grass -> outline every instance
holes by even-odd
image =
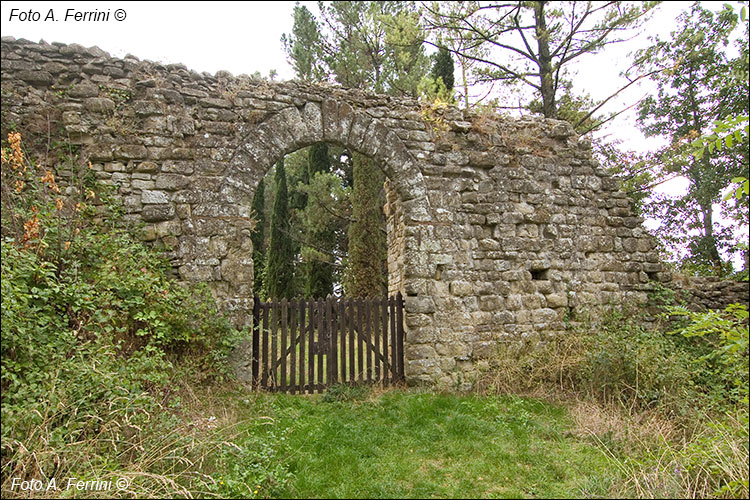
[[[563,407],[519,397],[463,396],[410,391],[398,389],[367,394],[367,389],[345,389],[321,396],[258,395],[253,397],[244,415],[248,439],[258,440],[259,433],[274,437],[277,443],[276,458],[285,464],[290,480],[274,489],[272,496],[311,498],[466,497],[509,498],[600,496],[608,490],[607,472],[609,461],[592,442],[574,436],[572,419]],[[263,415],[271,419],[261,422],[253,419],[248,413]]]

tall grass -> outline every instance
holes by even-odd
[[[500,346],[495,364],[484,374],[478,390],[494,393],[521,393],[562,401],[570,407],[581,435],[589,437],[618,467],[618,477],[610,493],[615,496],[652,498],[659,497],[715,497],[748,498],[748,417],[747,382],[748,378],[747,309],[742,306],[732,306],[723,312],[690,313],[683,309],[668,309],[671,318],[687,317],[688,321],[660,329],[647,329],[640,325],[637,312],[615,312],[594,329],[587,325],[555,338]]]

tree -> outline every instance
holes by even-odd
[[[432,76],[436,81],[439,77],[448,91],[452,91],[454,84],[454,62],[450,51],[444,47],[440,47],[435,57],[435,62],[432,69]]]
[[[387,256],[385,223],[382,208],[384,204],[383,195],[384,174],[373,166],[370,159],[355,153],[354,162],[354,183],[352,195],[352,222],[349,226],[349,253],[344,286],[347,295],[357,297],[377,297],[387,294]]]
[[[313,226],[308,219],[306,243],[308,247],[304,249],[305,265],[305,296],[310,297],[325,297],[333,292],[334,272],[334,263],[332,262],[336,240],[335,226],[331,224]],[[330,172],[330,162],[328,152],[328,145],[324,143],[317,143],[309,148],[308,157],[308,178],[312,183],[316,182],[316,177]],[[308,190],[308,200],[313,194],[311,202],[307,204],[310,212],[317,208],[326,195],[313,190]],[[308,213],[307,217],[311,219],[312,215]],[[325,216],[318,213],[318,217]]]
[[[256,189],[252,204],[252,208],[256,222],[256,226],[254,231],[251,236],[253,248],[254,280],[253,289],[255,294],[259,294],[263,288],[263,281],[265,258],[264,259],[266,248],[265,243],[265,217],[264,202],[265,198],[264,185],[264,181],[262,178]]]
[[[626,33],[639,26],[658,2],[554,2],[540,1],[526,2],[518,1],[498,4],[469,3],[466,8],[457,8],[454,2],[435,2],[427,7],[427,29],[438,33],[445,45],[447,39],[452,41],[452,50],[458,57],[476,61],[484,81],[497,81],[530,89],[542,103],[541,110],[545,117],[554,118],[558,117],[558,95],[570,64],[580,57],[597,52],[607,45],[625,40]],[[484,54],[477,54],[478,48],[484,48]]]
[[[430,103],[434,103],[438,102],[455,104],[455,100],[453,88],[454,82],[454,64],[452,55],[448,49],[441,47],[439,51],[434,55],[434,62],[430,76],[423,77],[419,85],[418,90],[420,97]]]
[[[293,35],[289,36],[283,34],[281,39],[283,48],[288,55],[291,63],[298,78],[304,81],[313,82],[324,80],[326,76],[325,71],[321,63],[322,57],[320,52],[321,44],[321,37],[316,19],[308,9],[297,2],[293,11],[294,22],[293,27]]]
[[[661,181],[680,176],[689,182],[687,194],[677,197],[659,197],[649,206],[661,221],[660,236],[674,248],[686,247],[692,265],[723,275],[724,264],[719,251],[729,246],[732,239],[731,228],[721,228],[714,219],[714,206],[720,206],[722,210],[746,220],[747,203],[728,203],[720,197],[729,179],[746,173],[748,166],[747,136],[724,143],[722,147],[710,147],[700,156],[690,155],[690,143],[697,137],[707,135],[712,123],[747,111],[748,83],[738,84],[732,76],[738,66],[743,65],[743,57],[730,61],[725,52],[731,33],[737,24],[737,15],[727,6],[716,14],[696,3],[679,17],[680,26],[667,41],[655,36],[652,46],[637,53],[634,67],[642,71],[676,66],[673,70],[654,72],[651,77],[657,85],[657,95],[648,97],[639,104],[639,124],[646,136],[663,136],[671,143],[657,152],[652,163],[655,177]]]
[[[479,99],[472,104],[472,99],[479,96],[471,95],[469,88],[477,82],[473,73],[478,61],[486,57],[488,53],[487,47],[483,45],[477,45],[461,30],[453,30],[446,26],[436,33],[436,45],[449,51],[454,56],[460,71],[460,85],[461,89],[459,99],[467,110],[482,99]],[[465,14],[474,10],[477,6],[477,2],[470,1],[466,2],[442,2],[440,7],[446,9],[442,12],[451,17],[459,18]],[[431,25],[428,20],[427,25]]]
[[[328,4],[318,3],[322,18],[319,23],[305,6],[295,5],[293,33],[282,35],[282,43],[298,78],[308,81],[327,81],[332,79],[346,87],[366,89],[396,95],[416,95],[416,88],[421,78],[427,73],[428,63],[419,35],[418,15],[411,2],[353,2],[341,1]]]
[[[286,172],[283,159],[275,165],[275,191],[268,251],[264,276],[265,296],[271,299],[294,298],[294,269],[295,259],[294,245],[290,235],[290,229]]]

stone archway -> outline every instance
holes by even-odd
[[[431,211],[424,179],[413,158],[397,134],[389,130],[377,119],[355,110],[347,103],[328,99],[320,103],[308,102],[303,105],[287,107],[253,126],[245,133],[222,174],[222,182],[216,187],[220,200],[251,200],[259,181],[271,167],[285,155],[319,142],[336,144],[370,157],[385,173],[388,184],[388,227],[389,281],[391,294],[411,288],[410,282],[427,276],[420,276],[418,268],[413,268],[410,261],[403,259],[406,247],[418,250],[417,245],[405,236],[405,223],[430,223]],[[224,279],[238,302],[249,305],[248,274],[245,268],[252,250],[248,246],[246,240],[240,243],[229,257]]]

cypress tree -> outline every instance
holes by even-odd
[[[385,174],[368,158],[355,152],[353,172],[354,184],[351,198],[353,219],[349,227],[349,255],[344,286],[347,294],[352,297],[379,297],[387,294],[387,256],[385,222],[382,210],[384,203],[382,192]]]
[[[264,279],[264,286],[267,291],[266,296],[271,299],[293,298],[294,292],[294,286],[293,282],[295,253],[293,243],[290,237],[290,227],[286,173],[283,159],[276,164],[275,181],[276,186],[271,223],[270,237]]]
[[[251,238],[253,249],[254,276],[253,289],[254,293],[259,294],[263,288],[263,281],[265,258],[265,216],[264,203],[265,197],[264,186],[265,184],[262,178],[256,189],[252,204],[252,208],[256,222],[256,226]]]
[[[432,71],[432,76],[434,79],[441,78],[447,90],[449,91],[453,90],[454,84],[454,61],[451,53],[446,47],[441,47],[435,57],[435,62]]]
[[[310,297],[325,297],[333,292],[334,269],[332,263],[320,261],[311,261],[306,263],[305,282],[305,296]],[[308,154],[308,177],[311,181],[316,174],[330,171],[330,161],[328,151],[328,145],[324,143],[317,143],[310,147]],[[319,248],[330,248],[335,242],[335,236],[333,228],[329,227],[322,231],[311,231],[308,237],[309,241]]]

